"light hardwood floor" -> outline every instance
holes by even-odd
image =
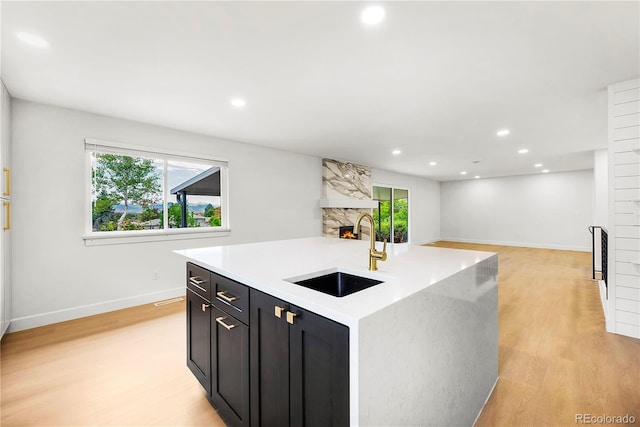
[[[221,426],[225,426],[206,400],[204,390],[186,367],[185,301],[156,308],[153,304],[9,334],[2,340],[1,359],[1,423],[2,427],[17,426]]]
[[[499,253],[499,382],[476,426],[575,426],[575,414],[608,415],[633,414],[640,425],[640,341],[606,333],[596,283],[590,280],[590,253],[439,242],[437,246],[491,251]],[[185,366],[184,303],[177,303],[161,307],[149,305],[10,334],[3,339],[1,348],[0,405],[2,426],[80,426],[99,425],[122,426],[223,426],[221,421],[205,399],[203,390]]]

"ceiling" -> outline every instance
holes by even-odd
[[[384,2],[385,18],[379,25],[365,26],[359,17],[367,2],[2,2],[2,78],[13,97],[165,126],[295,152],[355,162],[379,168],[443,180],[539,173],[533,163],[541,163],[552,172],[592,168],[593,150],[607,147],[607,85],[640,76],[640,2]],[[47,40],[50,47],[38,49],[23,43],[15,36],[18,31],[33,33]],[[229,105],[233,96],[247,100],[244,109]],[[503,127],[511,131],[505,138],[495,135]]]

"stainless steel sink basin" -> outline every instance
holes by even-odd
[[[338,297],[342,297],[368,288],[384,281],[366,277],[363,277],[340,271],[333,272],[301,280],[291,279],[287,281],[321,292]]]

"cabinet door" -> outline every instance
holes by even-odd
[[[215,307],[211,307],[211,360],[212,394],[211,399],[214,405],[228,425],[249,427],[249,411],[249,328],[238,320]]]
[[[290,401],[291,425],[310,427],[349,426],[349,329],[345,326],[310,312],[292,306],[289,311],[296,314],[290,327]]]
[[[10,107],[11,102],[10,97],[4,85],[1,85],[2,93],[2,106],[0,112],[0,119],[2,120],[2,124],[0,134],[0,197],[8,198],[11,194],[10,187],[10,160],[11,156],[10,133]]]
[[[289,333],[284,310],[280,319],[275,314],[276,307],[287,308],[282,301],[252,289],[250,293],[250,342],[251,350],[250,354],[251,376],[251,423],[252,427],[265,426],[289,427]]]
[[[10,210],[11,206],[9,200],[1,200],[0,211],[0,337],[5,333],[9,325],[12,316],[11,275],[11,233],[9,221]]]
[[[187,334],[187,366],[205,389],[208,395],[211,395],[210,354],[211,343],[210,336],[210,304],[204,299],[189,289],[187,289],[187,308],[186,312]]]

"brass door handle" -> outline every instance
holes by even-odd
[[[4,231],[10,230],[11,226],[11,209],[10,202],[4,201],[3,200],[3,204],[6,210],[6,219],[5,224],[3,228]]]
[[[216,317],[216,322],[221,325],[228,330],[230,330],[236,327],[237,326],[233,324],[231,325],[227,324],[223,321],[227,319],[227,317],[218,317],[217,319]]]
[[[192,284],[196,285],[200,285],[204,283],[204,280],[201,279],[197,276],[193,276],[189,278],[189,280]]]
[[[275,317],[280,318],[282,317],[282,314],[285,309],[284,307],[276,306],[275,305],[274,311]]]
[[[288,310],[286,316],[286,320],[289,324],[293,325],[296,317],[297,317],[297,314],[289,311]]]
[[[5,184],[6,182],[5,190],[3,193],[4,196],[9,196],[11,192],[11,176],[10,169],[5,167],[3,170],[5,174]]]
[[[221,298],[225,301],[228,302],[232,302],[238,299],[234,296],[230,296],[226,295],[226,292],[228,291],[220,291],[216,293],[217,296]]]
[[[201,290],[202,292],[207,293],[207,290],[201,286],[200,285],[204,283],[204,280],[201,280],[196,276],[192,277],[190,277],[189,280],[190,284]]]
[[[202,303],[202,306],[201,307],[203,312],[206,312],[206,309],[211,306],[208,304]]]

